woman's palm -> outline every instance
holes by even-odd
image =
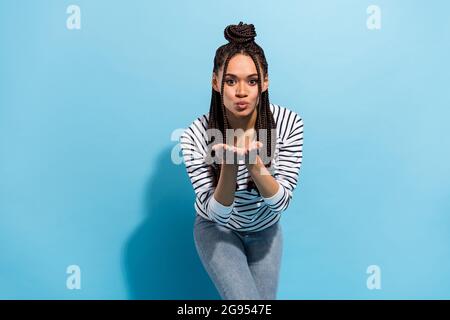
[[[245,163],[249,163],[251,159],[247,159],[250,155],[254,155],[257,151],[259,149],[262,147],[262,143],[258,141],[250,141],[246,138],[244,144],[239,143],[239,141],[235,139],[235,142],[233,146],[227,144],[221,143],[214,145],[212,149],[217,153],[219,153],[219,157],[222,162],[224,161],[224,157],[227,153],[232,156],[238,160],[243,159]]]

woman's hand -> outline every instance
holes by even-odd
[[[224,164],[229,157],[233,155],[234,151],[229,145],[223,143],[220,143],[213,145],[212,149],[214,152],[214,161],[218,161],[219,163],[220,164]]]
[[[214,145],[212,148],[215,152],[221,163],[230,164],[236,164],[240,161],[243,160],[245,164],[252,164],[256,163],[256,157],[258,149],[262,148],[262,143],[258,141],[254,141],[250,142],[247,138],[243,147],[238,147],[236,141],[234,146],[229,145],[221,143]],[[231,159],[233,160],[226,160]]]

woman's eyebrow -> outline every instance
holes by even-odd
[[[232,73],[228,73],[224,76],[228,76],[237,78],[237,75],[231,74]],[[250,75],[248,75],[247,78],[253,77],[254,76],[258,76],[258,74],[256,73]]]

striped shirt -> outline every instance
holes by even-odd
[[[213,177],[208,169],[209,165],[205,159],[207,155],[207,132],[209,117],[209,112],[196,119],[183,133],[180,138],[181,149],[188,176],[193,186],[196,197],[194,205],[197,214],[207,219],[234,230],[250,232],[260,231],[276,223],[280,218],[283,211],[287,209],[298,181],[299,173],[302,161],[303,135],[303,119],[296,113],[286,108],[270,103],[270,109],[273,114],[276,125],[277,138],[275,152],[272,161],[271,171],[272,175],[279,184],[278,192],[270,198],[262,197],[256,189],[247,190],[247,182],[250,175],[245,164],[238,164],[237,181],[237,189],[235,193],[234,202],[229,206],[222,205],[214,197]]]

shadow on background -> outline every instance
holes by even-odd
[[[171,162],[171,147],[167,147],[158,157],[153,175],[149,180],[145,189],[144,200],[145,219],[129,238],[124,249],[124,257],[125,275],[129,290],[129,299],[221,299],[208,275],[204,269],[196,251],[193,236],[193,225],[195,216],[194,201],[194,192],[183,163],[176,165]]]

